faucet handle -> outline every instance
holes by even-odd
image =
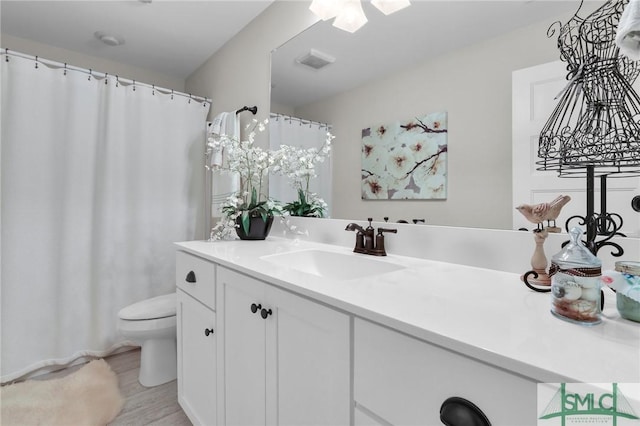
[[[378,235],[382,235],[384,232],[397,233],[397,229],[385,228],[378,228]]]
[[[384,237],[383,233],[388,232],[397,233],[397,229],[383,228],[378,228],[378,233],[376,239],[375,249],[371,251],[370,255],[371,254],[379,256],[387,256],[384,241]]]

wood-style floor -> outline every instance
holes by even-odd
[[[119,385],[121,391],[126,400],[123,409],[110,425],[115,426],[140,426],[144,425],[165,426],[191,426],[191,423],[180,407],[177,400],[177,380],[162,385],[149,388],[143,387],[138,381],[140,362],[140,350],[136,349],[110,356],[105,358],[118,377]],[[78,369],[83,365],[78,365],[65,369],[36,377],[39,381],[64,376]]]

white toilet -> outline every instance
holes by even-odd
[[[138,302],[121,309],[118,314],[118,329],[120,334],[136,342],[141,345],[141,355],[139,381],[144,387],[150,387],[162,384],[176,379],[177,374],[176,321],[176,292]]]

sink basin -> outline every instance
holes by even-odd
[[[322,277],[338,280],[347,280],[383,274],[405,268],[403,266],[384,261],[378,258],[354,253],[343,253],[314,249],[303,250],[262,256],[261,259],[284,267],[316,275]]]

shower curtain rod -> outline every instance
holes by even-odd
[[[117,74],[102,73],[91,69],[87,69],[70,65],[66,63],[62,63],[15,51],[6,48],[2,48],[0,55],[5,56],[5,61],[9,62],[11,56],[19,57],[25,59],[34,61],[36,69],[39,63],[53,69],[62,69],[66,72],[71,71],[83,73],[100,80],[111,77],[115,78],[117,83],[127,86],[131,85],[136,86],[145,87],[166,95],[185,97],[198,102],[212,103],[211,99],[180,92],[170,89],[159,87],[152,84],[142,83],[138,81],[119,77]]]
[[[330,130],[332,126],[326,123],[318,122],[310,120],[303,119],[296,117],[294,117],[287,115],[275,113],[270,113],[270,118],[275,118],[277,122],[277,120],[282,119],[290,121],[296,121],[302,124],[307,125],[316,125],[319,127],[325,127]]]

